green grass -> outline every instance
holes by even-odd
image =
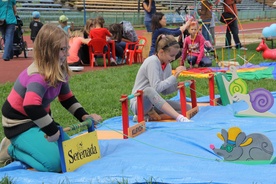
[[[105,119],[121,115],[121,105],[119,101],[122,94],[131,94],[132,86],[133,86],[136,74],[140,66],[139,64],[134,64],[130,66],[126,65],[83,73],[74,73],[70,80],[70,85],[73,92],[79,101],[89,113],[96,113],[100,115]],[[51,110],[52,110],[54,119],[64,127],[77,123],[77,120],[62,107],[57,100],[52,103]],[[272,79],[263,79],[261,80],[247,80],[249,91],[259,87],[265,88],[271,91],[276,91],[276,81]],[[257,64],[264,61],[261,54],[256,52],[255,50],[258,44],[252,44],[247,46],[248,50],[246,53],[246,58],[250,58],[253,54],[254,56],[250,62],[254,64]],[[208,95],[208,80],[196,78],[197,97]],[[12,83],[0,84],[0,101],[1,107],[12,87]],[[0,127],[0,138],[2,139],[4,136],[2,127]],[[174,69],[178,65],[179,61],[174,61],[172,64]],[[178,81],[183,81],[191,78],[180,77]],[[170,98],[176,95],[176,92],[164,98]],[[221,58],[221,50],[217,49],[218,55]],[[218,94],[217,87],[216,89],[216,94]],[[240,55],[244,55],[241,51]],[[242,64],[242,60],[238,61]],[[228,55],[225,52],[225,57]],[[75,132],[70,133],[74,134]]]
[[[135,77],[140,65],[138,64],[134,64],[130,66],[121,66],[99,70],[82,73],[74,73],[70,80],[70,85],[73,92],[77,98],[89,113],[96,113],[100,115],[105,119],[121,115],[121,105],[119,101],[121,94],[131,94],[132,87],[134,83]],[[78,121],[62,107],[57,100],[53,102],[51,107],[54,119],[63,126],[67,126],[77,122]],[[276,82],[272,79],[264,79],[260,80],[247,80],[249,91],[259,87],[263,87],[271,91],[276,91]],[[196,78],[197,97],[208,95],[208,80]],[[261,54],[256,52],[255,49],[258,44],[248,45],[248,50],[246,53],[247,58],[250,58],[254,53],[255,55],[250,62],[256,64],[263,60]],[[3,104],[12,87],[12,83],[0,84],[0,104]],[[4,136],[2,127],[0,127],[0,138],[2,139]],[[174,69],[178,65],[179,61],[174,61],[172,64]],[[179,80],[180,82],[191,78],[181,77]],[[170,98],[176,95],[176,93],[174,93],[164,98]],[[221,50],[217,50],[219,58],[221,55]],[[242,59],[238,60],[242,65]],[[218,94],[217,87],[216,89],[216,94]]]

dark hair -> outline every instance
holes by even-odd
[[[96,16],[95,23],[95,24],[99,24],[102,28],[105,22],[104,18],[102,16],[98,16],[97,18]]]
[[[178,43],[173,35],[166,35],[162,34],[158,36],[156,40],[155,49],[155,53],[159,53],[157,52],[162,49],[163,50],[165,51],[170,49],[171,46],[175,47],[173,48],[178,48],[178,49],[180,48],[179,43]]]
[[[152,32],[153,32],[157,29],[162,28],[162,24],[161,26],[160,21],[164,15],[164,14],[160,12],[155,12],[157,13],[153,14],[152,19],[152,23],[151,24],[152,28]]]
[[[119,43],[122,39],[123,29],[123,25],[121,24],[116,23],[114,24],[109,25],[109,30],[112,35],[112,38],[118,41]]]

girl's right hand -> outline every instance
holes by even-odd
[[[186,71],[186,67],[184,66],[179,66],[175,69],[175,72],[174,76],[177,77],[178,77],[181,72]]]
[[[58,140],[60,135],[60,131],[58,130],[54,135],[50,136],[45,135],[45,138],[50,142],[54,142]]]

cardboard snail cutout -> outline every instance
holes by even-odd
[[[235,116],[242,116],[240,117],[246,116],[263,117],[267,117],[276,118],[276,114],[274,114],[268,111],[272,108],[272,107],[274,103],[274,98],[271,92],[263,88],[258,88],[253,90],[249,92],[248,91],[247,83],[242,79],[238,77],[237,73],[236,69],[237,70],[235,66],[231,66],[230,69],[231,74],[232,72],[232,77],[230,81],[228,81],[223,75],[222,78],[223,82],[226,90],[228,99],[229,99],[229,103],[232,104],[233,102],[244,101],[248,104],[248,109],[237,112],[235,112]]]
[[[218,138],[224,141],[220,148],[216,148],[212,143],[210,147],[214,152],[216,154],[224,158],[225,161],[262,161],[265,163],[273,163],[270,161],[274,159],[273,154],[274,151],[272,143],[265,135],[258,133],[254,133],[247,135],[238,127],[230,127],[228,132],[224,129],[220,130],[222,132],[217,134]]]
[[[246,94],[248,93],[248,89],[247,84],[244,80],[238,77],[237,73],[236,69],[237,70],[235,66],[230,66],[229,69],[232,74],[232,77],[230,81],[227,80],[225,76],[222,76],[222,80],[226,89],[227,94],[229,101],[230,105],[231,104],[234,102],[233,97],[234,94],[238,92],[242,94]]]

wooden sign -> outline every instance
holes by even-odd
[[[135,137],[139,135],[144,132],[145,132],[146,128],[146,126],[145,121],[141,121],[143,122],[140,122],[133,126],[128,128],[128,136],[131,137]]]
[[[190,119],[194,116],[199,112],[199,109],[197,105],[196,107],[195,107],[191,109],[186,112],[186,116],[189,120]]]
[[[66,171],[73,171],[79,167],[84,164],[100,158],[100,152],[97,135],[96,131],[91,132],[83,134],[74,138],[62,142]]]

